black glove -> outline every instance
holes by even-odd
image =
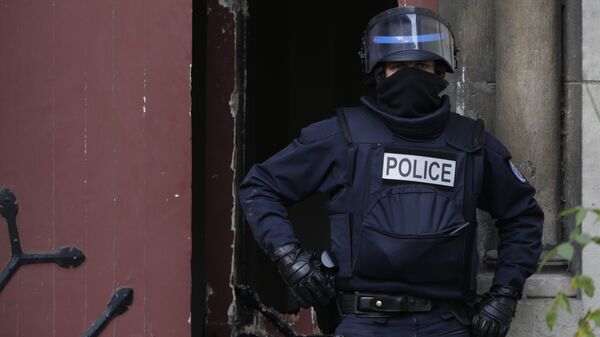
[[[478,311],[473,318],[471,328],[472,336],[483,337],[505,337],[509,331],[510,325],[514,315],[518,299],[520,296],[517,290],[510,287],[494,285],[487,294],[483,295],[483,300]]]
[[[277,248],[270,254],[271,260],[277,262],[278,269],[285,282],[290,288],[295,298],[302,307],[307,308],[311,306],[326,305],[336,294],[331,278],[327,277],[321,270],[321,261],[314,253],[303,249],[298,244],[289,244]]]

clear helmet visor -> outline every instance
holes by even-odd
[[[440,60],[444,62],[448,72],[453,72],[456,66],[453,34],[445,24],[431,14],[423,14],[428,12],[433,13],[422,9],[416,9],[424,13],[415,12],[415,8],[404,8],[400,7],[383,12],[372,19],[365,34],[364,40],[365,72],[370,73],[379,62],[431,60]]]

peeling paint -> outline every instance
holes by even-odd
[[[219,0],[218,2],[220,6],[229,9],[232,14],[237,15],[235,14],[240,13],[247,18],[248,14],[248,8],[247,1],[245,0]]]
[[[318,325],[317,314],[313,307],[310,308],[311,314],[311,318],[312,328],[313,334],[317,335],[321,335],[323,334]]]
[[[87,71],[85,71],[84,74],[84,78],[86,78],[86,82],[84,84],[84,145],[83,143],[84,151],[84,161],[88,160],[87,159],[87,139],[88,141],[87,135],[88,137],[87,130],[87,126],[88,104],[88,88],[87,75]],[[88,182],[84,178],[84,183]]]
[[[143,77],[143,94],[144,92],[143,98],[142,115],[142,119],[145,119],[147,110],[147,95],[146,97],[147,89],[147,79],[148,75],[146,61],[146,57],[144,54]]]
[[[289,325],[293,327],[300,319],[301,318],[302,310],[301,310],[297,312],[299,313],[293,314],[295,313],[282,314],[281,316],[282,320],[289,324]],[[312,307],[310,310],[312,311]]]
[[[232,249],[231,262],[231,267],[229,283],[232,294],[232,301],[229,306],[227,314],[228,318],[228,324],[233,327],[237,325],[234,324],[236,316],[236,300],[235,287],[234,289],[236,275],[235,270],[235,256],[236,248],[234,244],[236,240],[236,203],[237,197],[236,192],[235,179],[232,180],[231,190],[233,203],[231,211],[231,226],[230,228],[233,233],[233,240],[231,245]],[[235,126],[236,124],[236,118],[239,106],[239,98],[237,84],[233,92],[230,97],[229,104],[231,116],[232,116],[234,125],[233,132],[233,147],[230,168],[235,177],[236,157],[237,150],[236,145],[237,130]]]
[[[235,88],[233,93],[231,94],[229,102],[230,112],[235,121],[236,116],[239,109],[239,96],[240,96],[237,88]],[[234,160],[232,160],[232,171],[235,171]],[[235,127],[234,129],[234,141],[235,139]],[[236,150],[234,146],[234,153],[235,151]],[[234,144],[235,146],[235,141]]]
[[[254,324],[249,327],[240,327],[236,324],[237,316],[237,303],[234,285],[236,284],[236,250],[235,243],[237,239],[237,196],[236,179],[233,179],[231,183],[231,190],[232,200],[230,229],[233,234],[233,239],[231,243],[231,260],[229,280],[229,286],[231,290],[232,300],[228,307],[227,314],[227,323],[232,329],[232,335],[235,335],[234,330],[239,329],[244,329],[243,331],[260,336],[268,336],[263,328],[262,319],[257,312],[254,317]],[[237,120],[243,102],[241,102],[245,88],[244,77],[240,79],[240,70],[245,71],[245,69],[239,69],[241,65],[236,62],[234,72],[236,76],[234,80],[234,87],[230,95],[228,104],[234,127],[231,141],[233,144],[231,155],[230,168],[236,178],[236,170],[237,163],[236,159],[238,152],[236,145],[238,135],[236,130]],[[233,16],[233,22],[236,27],[238,24],[237,19],[239,15],[246,18],[248,15],[248,6],[246,0],[219,0],[218,4],[227,9]],[[226,35],[222,41],[227,41],[228,33],[226,28],[222,28],[221,33]],[[234,29],[233,41],[238,41],[237,33]],[[234,49],[234,54],[240,53],[240,50]],[[210,14],[211,8],[207,6],[207,10]],[[210,178],[217,178],[216,173]]]
[[[466,66],[461,67],[461,74],[460,78],[456,83],[456,92],[457,90],[456,97],[456,112],[461,115],[465,115],[465,103],[466,81]]]
[[[193,66],[191,62],[189,65],[189,72],[188,79],[190,94],[192,91],[192,74]],[[190,119],[192,116],[192,106],[190,103],[189,108],[189,112],[188,112]]]
[[[232,181],[232,197],[233,203],[231,211],[231,230],[233,233],[233,240],[231,244],[232,249],[231,262],[231,267],[229,283],[232,294],[232,301],[229,306],[227,314],[228,318],[228,324],[233,327],[235,327],[236,309],[236,301],[235,287],[234,289],[236,275],[235,270],[235,255],[236,249],[235,244],[237,232],[236,229],[236,202],[237,198],[236,193],[235,178]],[[233,149],[230,167],[235,177],[236,155],[237,150],[235,145],[236,135],[236,129],[234,126],[233,131]],[[236,126],[237,104],[232,104],[232,100],[230,100],[231,113],[235,124]],[[232,98],[237,96],[236,94],[232,94]],[[234,89],[234,93],[238,90]]]
[[[208,318],[211,311],[208,304],[209,303],[209,299],[214,293],[214,292],[211,286],[207,283],[206,286],[206,295],[205,299],[206,307],[206,320],[205,324],[208,324]]]
[[[237,206],[236,179],[233,178],[231,188],[232,197],[231,220],[230,228],[233,234],[233,240],[231,244],[231,268],[229,282],[229,286],[231,290],[232,300],[228,308],[227,314],[229,326],[235,330],[237,326],[236,322],[237,302],[235,291],[236,277],[235,264],[236,266],[236,250],[235,243],[237,239],[237,224],[236,220],[237,214]],[[232,140],[233,144],[231,156],[230,168],[235,178],[236,174],[236,159],[238,151],[236,146],[237,134],[237,118],[240,108],[240,91],[245,89],[240,87],[239,79],[237,76],[239,71],[237,61],[234,72],[236,76],[234,83],[234,88],[232,92],[228,103],[234,126]],[[237,26],[237,18],[238,12],[246,18],[248,15],[248,8],[246,0],[219,0],[219,5],[229,9],[233,16],[233,21]],[[234,41],[238,41],[237,31],[234,35]],[[255,317],[255,322],[261,318]],[[239,51],[237,49],[234,52],[236,55]],[[255,333],[260,336],[263,334]],[[222,33],[226,33],[223,29]]]
[[[472,82],[472,87],[483,93],[487,94],[491,94],[494,92],[495,88],[495,83],[493,82]]]
[[[253,324],[244,326],[237,330],[238,334],[244,333],[254,335],[261,337],[267,337],[271,335],[267,331],[265,323],[266,321],[264,316],[255,311],[253,318]]]

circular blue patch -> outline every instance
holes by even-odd
[[[526,179],[511,161],[509,159],[509,165],[513,174],[517,180],[521,182],[522,183],[527,183],[527,181]]]

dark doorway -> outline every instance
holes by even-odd
[[[369,19],[380,11],[397,6],[397,1],[296,1],[267,0],[249,2],[249,15],[245,23],[245,59],[247,82],[245,113],[238,129],[241,134],[240,171],[245,173],[255,163],[263,161],[281,149],[298,136],[301,129],[311,123],[332,116],[336,107],[357,105],[359,97],[368,93],[359,56],[362,33]],[[238,230],[237,255],[237,279],[239,283],[249,284],[256,289],[264,303],[282,312],[293,312],[299,308],[289,295],[274,266],[256,244],[248,226],[241,220],[242,225]],[[328,196],[316,195],[288,209],[298,237],[306,248],[319,252],[329,247],[329,227],[324,203]]]

